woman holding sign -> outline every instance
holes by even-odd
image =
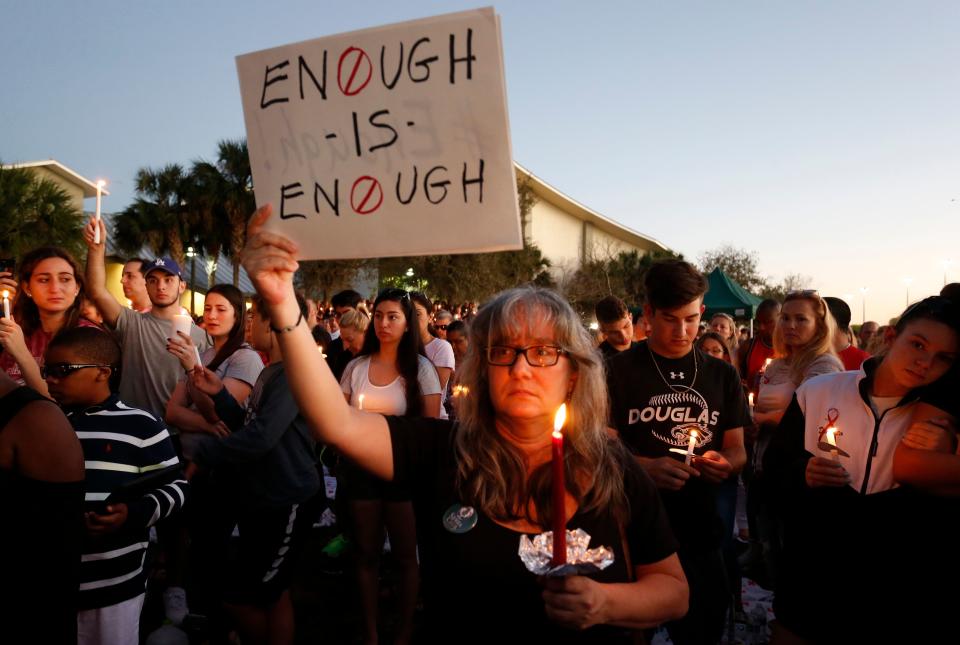
[[[312,357],[310,335],[296,309],[292,279],[297,267],[295,244],[285,237],[261,230],[272,209],[268,206],[257,212],[251,223],[244,258],[245,268],[266,301],[285,359],[294,396],[318,439],[329,443],[375,475],[411,486],[417,519],[429,639],[463,642],[519,641],[542,642],[631,642],[630,630],[650,627],[685,614],[688,590],[664,512],[652,482],[606,431],[607,399],[602,366],[589,337],[570,306],[553,292],[529,288],[504,292],[480,311],[472,326],[476,336],[465,359],[462,384],[468,388],[457,425],[445,420],[385,417],[348,406],[326,365]],[[551,435],[555,410],[567,401],[572,419],[566,426],[564,515],[569,529],[582,528],[593,536],[592,546],[605,545],[615,552],[614,564],[597,574],[540,579],[526,571],[517,554],[520,536],[540,533],[551,526]]]

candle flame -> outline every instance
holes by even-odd
[[[558,409],[555,415],[554,426],[554,433],[559,434],[563,427],[566,420],[567,412],[565,402]]]
[[[825,434],[828,444],[835,448],[837,447],[836,438],[836,434],[838,429],[832,426],[827,429]]]
[[[8,299],[9,297],[9,291],[7,290],[3,290],[2,295],[3,299]]]
[[[754,395],[751,391],[748,396],[749,404],[750,406],[754,406]]]
[[[696,439],[698,435],[698,431],[695,429],[691,429],[689,432],[689,437],[692,439]]]
[[[765,360],[764,367],[768,367],[770,363],[771,363],[773,359],[772,358],[768,358]]]

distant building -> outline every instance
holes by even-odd
[[[560,279],[564,273],[575,271],[587,259],[612,257],[621,252],[636,251],[642,255],[652,251],[670,250],[658,240],[635,231],[590,209],[547,183],[520,165],[515,163],[519,183],[525,180],[537,198],[529,216],[523,223],[523,232],[525,240],[536,245],[551,264],[551,271],[556,279]]]

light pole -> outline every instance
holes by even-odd
[[[860,291],[862,295],[862,324],[864,324],[866,320],[865,319],[866,295],[870,288],[861,286]]]
[[[186,255],[191,261],[190,292],[191,290],[190,302],[191,306],[190,308],[191,316],[195,316],[195,268],[197,252],[195,250],[193,246],[188,246]]]
[[[953,261],[952,259],[946,259],[942,261],[944,269],[943,286],[946,286],[947,282],[948,272],[950,265],[952,265]]]
[[[906,286],[906,302],[905,307],[909,307],[910,302],[909,289],[913,279],[909,277],[902,279]]]

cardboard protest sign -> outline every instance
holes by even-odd
[[[317,39],[239,56],[237,62],[257,204],[273,204],[272,228],[299,242],[304,259],[336,259],[490,251],[522,248],[522,239],[509,134],[499,21],[491,7]]]

